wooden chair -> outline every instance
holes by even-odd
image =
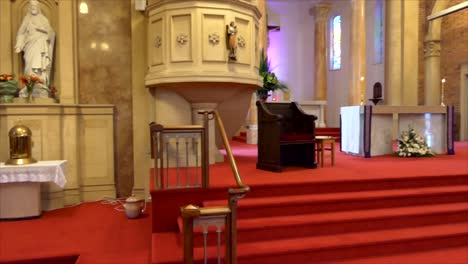
[[[284,103],[266,103],[262,101],[257,101],[258,113],[258,155],[257,168],[270,171],[281,172],[284,166],[292,165],[310,168],[316,168],[315,157],[315,124],[316,116],[307,114],[300,109],[296,102]]]
[[[336,139],[334,137],[328,136],[317,136],[315,137],[316,143],[317,159],[317,163],[320,163],[321,167],[324,167],[324,160],[325,156],[324,154],[326,150],[332,151],[331,152],[331,165],[334,166],[334,158],[335,150],[334,152],[335,147],[335,143]],[[328,144],[330,145],[327,149],[326,145]]]

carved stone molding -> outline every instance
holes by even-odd
[[[321,22],[326,22],[330,13],[332,6],[329,4],[319,3],[309,10],[309,14],[315,17],[315,21],[316,23]]]
[[[181,45],[185,45],[189,40],[188,41],[188,36],[184,34],[180,34],[176,37],[176,41]]]
[[[215,45],[219,44],[220,40],[220,38],[219,34],[215,33],[211,33],[213,34],[209,34],[208,37],[209,43],[213,44],[211,45]]]
[[[425,41],[424,46],[424,56],[427,57],[440,57],[441,53],[441,45],[440,40],[428,40],[430,41]]]
[[[156,48],[160,48],[162,44],[162,40],[161,36],[156,36],[154,43],[154,45]]]
[[[238,43],[239,47],[244,48],[246,45],[246,40],[241,36],[239,36],[238,39]]]

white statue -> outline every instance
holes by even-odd
[[[42,13],[37,0],[30,0],[29,13],[26,14],[18,31],[15,48],[16,53],[24,52],[24,75],[35,75],[42,79],[46,88],[50,81],[50,75],[53,59],[53,54],[55,39],[55,33],[48,20]]]

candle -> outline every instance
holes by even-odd
[[[364,90],[365,92],[364,81],[365,80],[364,76],[361,76],[360,79],[360,94],[361,100],[360,105],[364,105]]]
[[[445,84],[446,80],[444,77],[441,81],[441,105],[444,106],[445,106],[444,101]]]

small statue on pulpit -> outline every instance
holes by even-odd
[[[236,55],[237,49],[237,25],[233,21],[228,25],[226,26],[227,30],[228,41],[229,55],[229,60],[232,61],[236,61],[237,59]]]

